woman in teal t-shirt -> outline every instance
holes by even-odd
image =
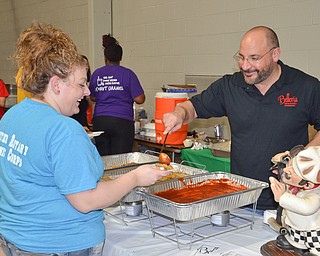
[[[149,185],[168,173],[150,165],[140,167],[116,179],[105,182],[99,182],[104,170],[100,155],[81,125],[69,116],[79,112],[79,101],[90,94],[87,84],[87,62],[77,51],[75,45],[65,33],[49,25],[34,24],[23,32],[19,36],[15,54],[19,67],[23,66],[21,77],[21,87],[34,95],[31,99],[27,98],[10,109],[0,123],[0,255],[28,255],[68,253],[68,256],[90,256],[101,255],[105,237],[102,208],[109,206],[121,198],[136,186]]]

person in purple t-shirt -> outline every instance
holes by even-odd
[[[109,34],[103,36],[103,42],[105,61],[106,65],[95,70],[91,76],[89,89],[91,93],[90,98],[95,104],[93,118],[93,131],[105,131],[102,135],[95,137],[95,142],[100,155],[107,155],[125,153],[131,152],[134,140],[134,122],[133,103],[143,104],[145,100],[145,94],[137,76],[133,71],[120,65],[123,53],[122,48],[116,39]]]

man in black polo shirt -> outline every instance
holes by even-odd
[[[320,130],[320,84],[319,80],[298,70],[284,64],[279,60],[280,52],[279,42],[276,33],[268,27],[259,26],[251,29],[243,36],[240,45],[240,49],[234,56],[240,70],[232,75],[226,75],[209,86],[206,90],[187,101],[176,106],[174,112],[164,115],[164,121],[166,132],[172,133],[181,127],[182,123],[189,123],[195,118],[205,118],[227,116],[230,124],[231,132],[231,173],[267,182],[272,173],[269,168],[272,166],[271,159],[277,153],[286,151],[299,144],[307,146],[312,145],[320,145],[320,134],[317,132],[313,140],[309,142],[308,133],[308,124],[312,125],[318,131]],[[273,194],[270,188],[263,190],[258,202],[257,208],[261,210],[276,209],[277,205],[273,198]]]

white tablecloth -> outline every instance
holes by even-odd
[[[103,255],[106,256],[149,256],[185,256],[214,255],[243,256],[260,255],[260,247],[265,243],[276,238],[278,234],[267,225],[263,223],[263,217],[259,215],[255,214],[253,229],[249,226],[228,232],[206,239],[191,243],[191,249],[187,248],[190,246],[181,246],[179,250],[177,242],[171,241],[157,234],[153,237],[149,220],[146,216],[132,217],[120,214],[120,207],[110,208],[106,211],[120,218],[119,220],[107,214],[105,222],[107,237]],[[206,235],[223,228],[211,225],[210,218],[206,218],[195,223],[209,223],[205,229]],[[235,213],[251,220],[251,212],[239,208]],[[165,219],[157,215],[153,220],[158,223]],[[143,213],[147,214],[145,208]],[[174,233],[174,229],[172,225],[172,230]],[[173,240],[176,240],[174,235]]]

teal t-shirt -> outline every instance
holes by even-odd
[[[48,105],[37,102],[27,98],[10,109],[0,121],[0,233],[9,241],[22,250],[43,253],[57,253],[75,251],[91,247],[105,240],[105,230],[103,222],[103,212],[99,210],[84,214],[73,208],[66,198],[65,194],[71,194],[95,188],[103,172],[103,163],[98,152],[81,125],[74,119],[64,116]]]

